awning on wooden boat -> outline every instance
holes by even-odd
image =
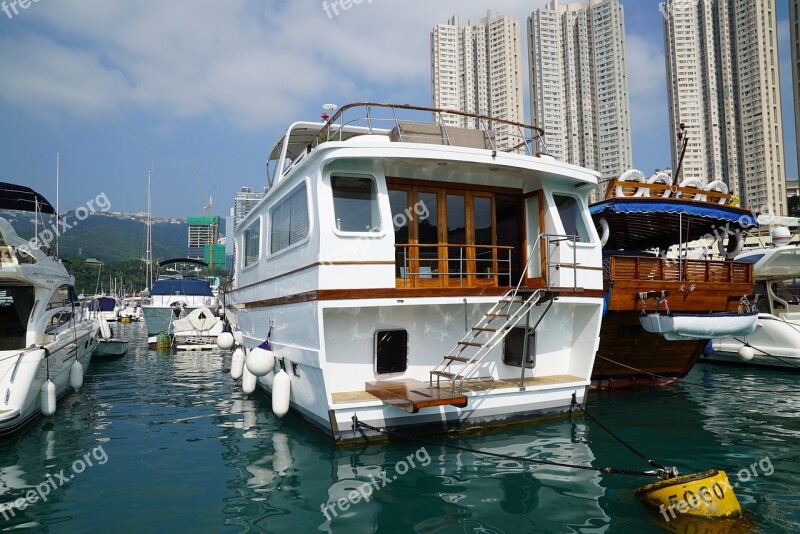
[[[606,249],[642,250],[658,248],[666,249],[680,241],[685,243],[717,234],[724,237],[726,228],[733,232],[758,227],[758,220],[752,211],[736,207],[688,200],[641,198],[614,198],[590,205],[590,211],[596,225],[602,217],[609,224],[609,238]]]
[[[0,182],[0,209],[17,211],[36,212],[54,215],[56,212],[52,205],[40,194],[32,189],[27,187],[9,183]]]

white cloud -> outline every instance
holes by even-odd
[[[38,3],[6,24],[10,34],[1,38],[0,70],[11,75],[0,78],[0,100],[45,117],[90,119],[107,118],[129,110],[156,114],[161,120],[210,117],[244,128],[261,128],[284,124],[313,103],[312,109],[324,101],[342,102],[370,98],[386,100],[385,95],[426,102],[429,97],[429,32],[434,24],[445,21],[455,12],[465,19],[486,16],[486,7],[476,2],[410,0],[402,3],[385,0],[363,0],[331,19],[317,0],[259,2],[255,0],[172,0],[168,2],[86,0],[79,2]],[[530,11],[544,4],[546,0],[496,0],[492,9],[517,17],[523,28]]]

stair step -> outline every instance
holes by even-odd
[[[480,347],[479,348],[484,346],[484,344],[471,342],[459,341],[458,344],[460,345],[476,347]]]
[[[524,300],[520,299],[512,299],[514,300],[508,299],[504,299],[499,301],[500,303],[511,304],[513,303],[520,304],[524,303]]]
[[[445,356],[444,359],[447,360],[455,361],[463,363],[470,363],[472,360],[468,358],[461,357],[455,356]]]
[[[443,371],[430,371],[431,375],[438,376],[450,379],[455,378],[456,374]]]
[[[511,316],[510,314],[506,314],[490,313],[486,313],[486,316],[489,317],[499,317],[510,318]]]
[[[497,332],[497,329],[489,328],[485,328],[473,327],[472,331],[473,330],[475,331],[490,332]]]

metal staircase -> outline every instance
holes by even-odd
[[[549,250],[545,252],[545,261],[547,276],[547,287],[530,291],[521,289],[530,265],[542,243],[558,246],[561,241],[572,240],[574,247],[575,236],[558,236],[540,233],[530,253],[517,286],[506,293],[455,346],[430,372],[429,387],[440,388],[442,379],[451,383],[451,394],[463,392],[463,383],[479,366],[493,349],[497,347],[520,321],[525,320],[525,337],[521,367],[520,388],[524,389],[528,336],[529,332],[534,332],[552,307],[556,290],[550,287],[550,279],[549,272],[552,266]],[[530,313],[534,306],[541,304],[545,298],[548,302],[547,307],[539,317],[535,325],[530,326]],[[564,267],[578,268],[575,261],[571,266]],[[555,263],[556,270],[562,266]],[[577,286],[572,289],[577,291]]]

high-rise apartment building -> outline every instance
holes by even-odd
[[[248,187],[242,187],[240,192],[236,193],[234,200],[233,217],[234,215],[234,229],[238,227],[239,224],[264,196],[266,194],[266,190],[262,192],[253,191]],[[230,237],[232,240],[232,233]]]
[[[445,24],[438,25],[431,31],[431,58],[433,107],[451,109],[523,123],[523,104],[520,24],[516,20],[489,10],[486,18],[462,21],[455,15]],[[470,128],[480,127],[475,121],[462,116],[450,115],[443,118],[446,125]],[[501,148],[515,145],[517,141],[507,137],[508,128],[495,125],[495,143]]]
[[[796,137],[797,149],[798,167],[800,167],[800,0],[790,0],[790,29],[791,43],[792,73]]]
[[[679,179],[698,178],[704,183],[722,179],[727,184],[731,193],[741,198],[743,207],[786,215],[785,175],[777,37],[776,6],[774,0],[668,0],[662,4],[670,118],[672,130],[676,131],[681,123],[686,124],[689,140]],[[673,168],[677,170],[679,148],[676,140],[672,148]]]
[[[562,4],[557,0],[553,0],[544,7],[532,13],[528,20],[531,121],[545,130],[548,150],[556,159],[598,170],[604,179],[617,177],[632,166],[630,114],[627,80],[623,7],[618,0],[589,0],[583,3]]]

